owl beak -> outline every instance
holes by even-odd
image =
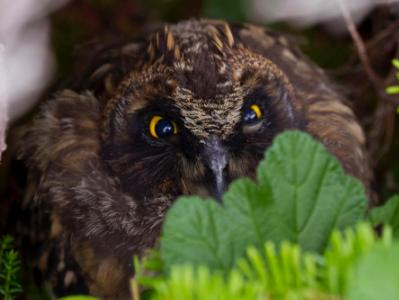
[[[222,143],[220,139],[216,137],[211,137],[210,139],[202,142],[204,144],[203,153],[205,163],[213,173],[214,187],[213,192],[213,196],[219,201],[217,202],[222,202],[222,196],[225,189],[225,183],[224,170],[227,165],[228,157],[227,152]]]

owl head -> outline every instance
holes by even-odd
[[[102,157],[112,173],[120,179],[124,191],[140,199],[150,198],[157,194],[169,194],[173,197],[184,194],[197,194],[221,199],[222,193],[233,179],[243,176],[253,177],[256,166],[276,134],[288,128],[299,127],[298,117],[292,101],[292,87],[285,74],[269,59],[245,47],[226,23],[190,21],[165,28],[151,35],[138,51],[145,54],[119,84],[105,108],[107,117],[104,121]]]

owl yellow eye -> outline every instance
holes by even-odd
[[[178,133],[176,132],[178,132],[176,123],[173,121],[162,117],[157,115],[156,115],[151,118],[149,125],[149,131],[151,136],[155,138],[165,138],[173,135]]]
[[[251,123],[255,122],[261,118],[263,114],[261,108],[256,104],[252,104],[251,106],[244,111],[243,118],[244,123],[250,124]]]

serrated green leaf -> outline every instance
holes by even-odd
[[[374,226],[375,225],[379,225],[381,224],[390,225],[393,231],[394,237],[399,237],[399,195],[396,195],[388,200],[383,206],[377,207],[373,209],[370,214],[370,218]]]
[[[363,217],[366,207],[367,200],[365,195],[363,186],[355,179],[345,174],[337,160],[319,143],[312,139],[309,135],[299,132],[286,132],[277,137],[273,145],[266,154],[266,158],[258,167],[258,179],[261,185],[267,183],[271,186],[274,208],[270,216],[275,220],[274,224],[278,224],[279,234],[279,240],[285,239],[299,244],[304,250],[320,252],[324,249],[333,229],[341,229],[353,225]]]
[[[395,300],[399,299],[399,267],[399,244],[395,244],[389,247],[383,246],[376,247],[362,257],[355,266],[352,278],[349,283],[347,299],[350,300],[356,300],[360,299],[365,300],[378,300],[382,299],[387,300]]]
[[[161,239],[161,257],[164,261],[167,269],[173,264],[181,264],[189,262],[195,265],[200,265],[205,263],[212,268],[224,270],[228,269],[232,264],[233,259],[231,241],[223,225],[222,210],[221,206],[212,200],[204,200],[198,197],[186,197],[177,200],[167,215],[163,228],[163,236]]]

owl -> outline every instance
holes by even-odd
[[[211,196],[221,202],[223,192],[234,179],[244,176],[255,179],[256,166],[278,133],[291,129],[305,131],[321,142],[341,163],[347,173],[358,178],[369,191],[370,176],[363,132],[351,110],[321,69],[304,57],[293,43],[283,36],[262,27],[233,24],[217,20],[189,20],[156,28],[140,37],[116,38],[106,43],[93,43],[81,76],[73,78],[70,85],[58,91],[43,105],[31,124],[23,129],[20,137],[19,155],[29,168],[29,189],[24,204],[29,211],[29,240],[36,256],[34,267],[50,285],[57,296],[86,293],[99,296],[103,299],[129,299],[128,279],[133,275],[132,255],[141,255],[157,241],[165,214],[179,195]]]

